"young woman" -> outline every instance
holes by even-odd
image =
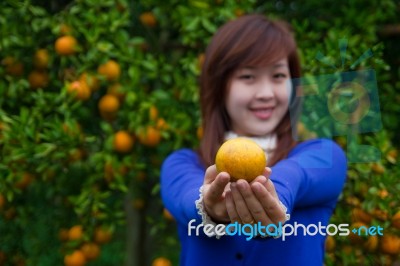
[[[178,231],[182,246],[180,265],[308,265],[323,265],[325,232],[314,234],[315,228],[310,228],[310,234],[303,235],[304,230],[299,230],[297,235],[282,237],[255,237],[248,241],[244,235],[209,236],[201,231],[197,236],[193,226],[211,224],[228,224],[233,223],[271,225],[294,224],[327,226],[344,183],[347,169],[345,155],[338,145],[327,139],[316,139],[297,143],[293,138],[295,123],[300,111],[300,99],[292,85],[291,79],[300,77],[300,67],[296,44],[287,24],[281,21],[272,21],[261,15],[248,15],[227,23],[218,30],[207,49],[201,76],[200,98],[204,133],[199,150],[181,149],[171,154],[163,163],[161,177],[162,197],[166,207],[178,221]],[[268,155],[268,166],[263,174],[250,183],[244,180],[231,183],[229,174],[224,172],[218,173],[215,166],[215,154],[225,140],[239,136],[250,138],[257,142]]]

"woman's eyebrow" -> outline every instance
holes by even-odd
[[[274,65],[273,64],[273,68],[278,68],[283,67],[288,68],[288,65],[285,63],[278,63]]]

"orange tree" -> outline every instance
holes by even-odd
[[[385,228],[385,237],[329,237],[326,244],[327,251],[326,264],[367,265],[390,264],[397,260],[400,251],[399,228],[398,164],[396,134],[399,129],[397,118],[399,114],[398,97],[394,92],[400,74],[390,70],[388,62],[395,68],[399,54],[384,47],[396,47],[396,41],[379,33],[379,26],[395,22],[395,1],[366,4],[362,1],[351,1],[345,5],[327,5],[312,0],[300,6],[288,1],[196,1],[140,1],[110,0],[99,3],[93,0],[61,1],[3,1],[0,5],[1,36],[0,45],[0,174],[0,265],[118,265],[124,262],[129,265],[177,265],[179,247],[172,217],[162,205],[159,195],[159,174],[161,161],[173,150],[184,146],[196,147],[201,132],[198,105],[197,82],[207,43],[218,27],[230,19],[256,11],[291,21],[299,43],[305,74],[318,75],[331,72],[326,63],[339,64],[338,38],[348,38],[347,65],[370,47],[375,55],[357,66],[356,70],[371,67],[376,70],[378,82],[383,127],[381,131],[358,136],[356,141],[377,147],[383,153],[379,162],[350,164],[347,184],[331,222],[358,225],[379,225]],[[336,141],[347,148],[345,137],[335,137]],[[326,55],[323,59],[317,55],[320,51]],[[316,9],[319,16],[310,16]]]
[[[157,255],[163,255],[164,240],[173,246],[177,246],[176,238],[165,236],[167,229],[160,198],[158,180],[160,163],[170,151],[184,144],[193,146],[197,141],[195,134],[198,121],[191,92],[181,93],[178,84],[173,83],[174,75],[179,76],[163,54],[157,53],[158,39],[145,34],[154,26],[142,19],[138,10],[124,1],[109,1],[99,4],[94,1],[51,1],[45,5],[29,1],[3,2],[1,6],[2,32],[1,51],[1,173],[0,193],[1,197],[1,264],[55,265],[63,262],[67,265],[117,265],[125,261],[130,265],[145,265]],[[152,242],[160,247],[153,253]],[[196,81],[193,74],[192,90]],[[174,54],[175,62],[180,57]],[[197,64],[194,57],[193,66]]]

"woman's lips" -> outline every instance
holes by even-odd
[[[253,108],[255,109],[251,109],[251,112],[259,119],[265,120],[270,118],[272,115],[274,108]]]

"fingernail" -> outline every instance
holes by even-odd
[[[268,179],[270,178],[266,178],[263,180],[263,184],[267,184],[268,183]]]
[[[220,180],[224,182],[226,181],[227,177],[225,174],[221,174],[220,176]]]
[[[238,188],[243,190],[244,188],[245,190],[245,184],[243,183],[247,181],[239,180],[238,180],[237,184]]]
[[[259,181],[258,179],[259,183],[266,184],[267,182],[267,178],[264,176],[260,176]]]

